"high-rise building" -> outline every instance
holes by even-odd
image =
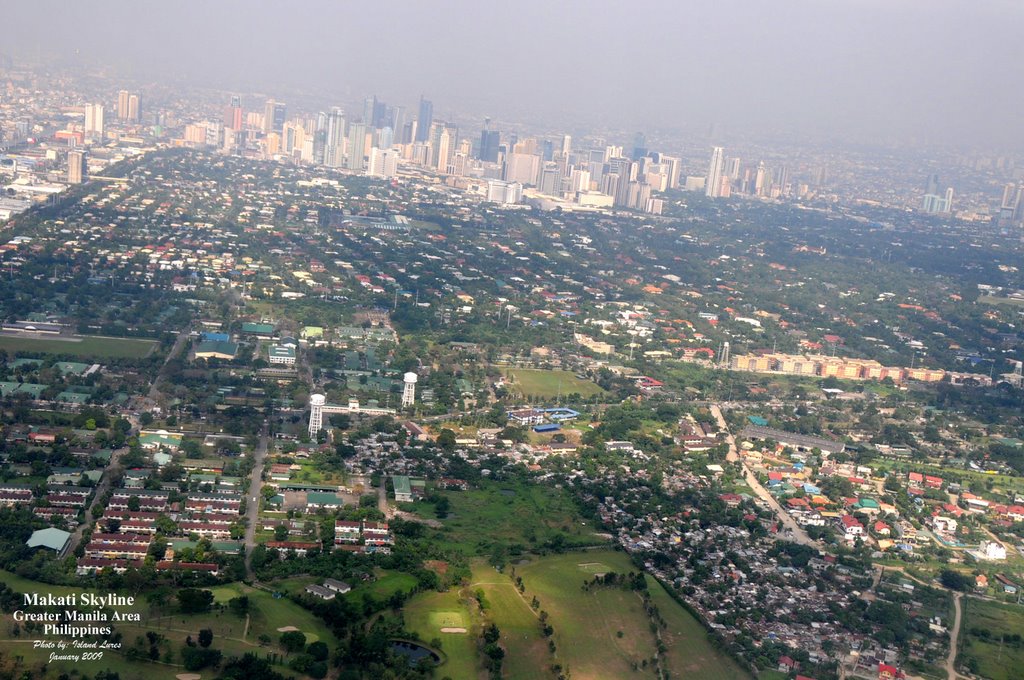
[[[132,94],[129,96],[128,107],[128,113],[127,118],[129,122],[137,123],[141,122],[141,117],[142,115],[140,97],[138,94]]]
[[[720,197],[722,180],[724,172],[724,151],[723,147],[714,147],[710,162],[705,184],[705,196],[713,198]]]
[[[126,90],[121,90],[118,95],[117,114],[119,119],[122,121],[128,120],[129,114],[129,101],[130,93]]]
[[[417,123],[415,141],[422,142],[428,141],[433,120],[433,109],[432,102],[421,96],[419,107],[419,113]]]
[[[281,132],[287,115],[286,104],[271,99],[266,102],[264,110],[263,133],[276,132]]]
[[[223,122],[225,128],[233,130],[241,130],[243,125],[243,115],[240,98],[236,95],[231,97],[230,104],[226,107]]]
[[[348,152],[346,166],[348,170],[362,171],[364,167],[367,127],[365,123],[353,123],[349,125],[348,140]]]
[[[636,132],[634,138],[632,156],[631,156],[633,160],[637,160],[647,155],[647,143],[645,134],[641,132]]]
[[[68,152],[68,160],[67,181],[71,184],[81,184],[87,179],[87,158],[85,150],[73,149]]]
[[[384,149],[373,147],[370,151],[367,175],[376,177],[391,178],[397,175],[398,152],[392,149]]]
[[[344,159],[344,148],[346,127],[344,110],[335,106],[326,116],[326,131],[324,157],[324,164],[330,167],[342,167]]]
[[[104,108],[102,104],[87,104],[85,108],[85,117],[84,130],[86,138],[102,139],[104,132]]]
[[[500,132],[496,130],[492,131],[485,126],[481,133],[480,147],[478,151],[478,156],[479,160],[487,162],[497,162],[498,158],[499,148],[501,142],[500,137]]]

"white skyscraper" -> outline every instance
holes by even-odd
[[[104,108],[102,104],[87,104],[85,108],[85,117],[84,130],[86,138],[102,139],[104,131]]]
[[[372,147],[370,153],[367,175],[385,178],[389,178],[394,177],[397,173],[398,152],[391,149],[383,149]]]
[[[309,433],[310,437],[315,439],[318,433],[322,428],[323,412],[323,408],[326,402],[326,395],[318,394],[312,394],[310,397],[310,405],[311,409],[309,425]]]
[[[705,196],[715,198],[720,196],[721,181],[724,169],[724,151],[723,147],[714,147],[705,184]]]
[[[404,374],[403,381],[403,390],[401,404],[402,408],[406,408],[410,407],[414,404],[416,383],[418,378],[417,374],[412,372],[408,372]]]

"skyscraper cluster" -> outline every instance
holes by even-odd
[[[141,100],[139,93],[132,93],[127,90],[121,90],[118,94],[117,109],[118,119],[123,122],[136,123],[140,123],[142,119]]]
[[[712,151],[707,173],[704,178],[686,178],[686,190],[697,190],[702,188],[708,198],[724,198],[737,194],[766,198],[776,198],[806,191],[806,186],[795,191],[792,186],[789,170],[785,165],[771,169],[762,160],[755,164],[744,164],[739,157],[726,157],[724,148],[715,146]],[[824,173],[818,173],[823,182]]]

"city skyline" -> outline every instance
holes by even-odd
[[[910,1],[896,6],[871,0],[829,4],[793,0],[780,6],[702,7],[650,2],[627,9],[610,4],[564,3],[552,8],[521,2],[512,13],[456,2],[444,13],[413,4],[376,10],[313,4],[298,31],[281,31],[274,13],[243,12],[236,2],[205,8],[201,23],[183,8],[148,8],[144,18],[119,1],[58,9],[69,20],[47,24],[50,38],[43,46],[31,30],[8,36],[6,51],[21,59],[59,55],[67,63],[117,71],[138,79],[182,78],[203,85],[241,89],[257,87],[314,88],[342,101],[373,91],[384,99],[411,103],[420,92],[447,108],[434,112],[443,118],[450,107],[480,115],[492,114],[648,130],[683,128],[707,130],[710,143],[737,129],[759,134],[799,134],[839,140],[982,147],[1020,147],[1013,114],[1022,105],[1020,88],[1002,87],[1024,77],[1021,50],[1012,30],[1024,16],[1024,6],[1000,0],[972,3]],[[49,3],[10,7],[7,13],[12,25],[36,25],[56,9]],[[531,53],[542,49],[552,70],[535,73]],[[94,36],[87,50],[66,32]],[[461,22],[489,30],[459,31]]]

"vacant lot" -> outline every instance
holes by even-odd
[[[1024,666],[1024,642],[1020,639],[1024,632],[1024,608],[1017,605],[1003,604],[964,598],[965,614],[961,632],[964,642],[959,662],[967,664],[976,664],[975,673],[992,680],[1009,680],[1021,677],[1021,670]]]
[[[564,491],[531,484],[483,481],[479,488],[468,491],[450,491],[441,493],[450,501],[450,514],[442,521],[443,527],[434,536],[441,545],[471,554],[490,554],[495,545],[531,549],[557,540],[566,546],[599,542],[590,526],[585,524],[573,502]],[[428,518],[436,518],[433,504],[418,502],[411,506],[416,513]]]
[[[546,557],[516,567],[516,573],[523,578],[526,588],[525,596],[528,601],[537,596],[542,610],[548,611],[557,647],[556,662],[569,669],[573,678],[652,677],[655,671],[650,661],[655,655],[656,638],[650,629],[650,623],[637,593],[617,587],[597,587],[585,592],[581,589],[583,583],[604,570],[626,573],[637,570],[624,553],[612,551],[586,551]],[[651,597],[669,625],[662,635],[668,649],[664,663],[673,677],[694,677],[729,680],[749,677],[733,663],[712,648],[701,625],[668,595],[653,578],[648,580]]]
[[[509,369],[508,374],[514,381],[508,388],[512,391],[526,397],[533,396],[546,399],[564,397],[577,392],[582,398],[604,393],[604,390],[591,381],[578,379],[571,371],[557,370],[527,369]]]
[[[87,336],[77,336],[66,339],[40,338],[16,335],[0,335],[0,348],[12,353],[21,352],[39,352],[57,355],[72,355],[77,357],[102,359],[107,358],[141,358],[150,354],[157,345],[155,341],[149,340]]]

